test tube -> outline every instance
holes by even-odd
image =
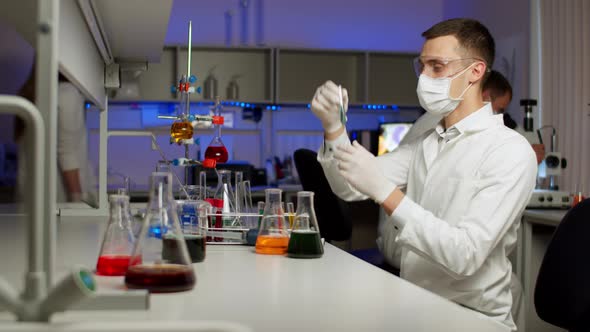
[[[242,212],[242,210],[243,202],[241,201],[243,198],[242,190],[243,180],[243,172],[239,171],[235,171],[235,212],[238,213]]]
[[[200,191],[200,196],[202,200],[206,200],[207,198],[207,179],[206,172],[204,171],[200,171],[199,176],[199,184],[201,192]]]
[[[293,229],[293,225],[295,213],[294,203],[292,202],[288,202],[287,205],[287,216],[289,223],[289,229]]]

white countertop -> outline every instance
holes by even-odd
[[[193,265],[197,275],[197,286],[190,292],[150,296],[151,308],[147,311],[74,311],[54,316],[55,323],[90,320],[227,320],[239,323],[258,331],[282,331],[286,330],[309,331],[476,331],[507,331],[504,326],[479,314],[448,301],[364,262],[328,243],[323,258],[308,260],[291,259],[281,256],[267,256],[254,254],[252,247],[208,245],[206,261]],[[61,217],[58,228],[58,270],[62,271],[76,263],[92,268],[95,264],[101,236],[106,223],[106,218]],[[14,216],[0,218],[2,229],[0,233],[0,275],[21,288],[24,265],[24,229]],[[9,319],[9,315],[4,313],[0,315],[0,329]]]

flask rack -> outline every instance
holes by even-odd
[[[255,228],[249,226],[249,225],[253,226],[258,224],[258,219],[263,217],[263,215],[258,213],[207,213],[207,226],[205,228],[207,239],[207,244],[218,245],[223,244],[240,245],[244,245],[248,244],[247,239],[247,235],[250,230]],[[237,224],[234,226],[216,228],[211,226],[213,218],[217,218],[218,217],[225,219],[234,218],[232,224]],[[290,224],[289,220],[293,220],[295,213],[284,213],[284,217],[288,220],[289,226]],[[288,228],[288,232],[290,232],[291,228]],[[240,221],[241,218],[244,221]]]

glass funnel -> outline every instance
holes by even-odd
[[[297,193],[297,208],[288,247],[287,254],[289,257],[300,258],[320,258],[323,254],[323,246],[321,242],[319,229],[314,209],[313,201],[314,193],[310,191],[302,191]]]
[[[288,227],[285,220],[284,213],[281,202],[282,189],[271,188],[265,190],[265,194],[266,198],[264,206],[264,211],[259,230],[255,248],[256,253],[263,254],[280,255],[286,253],[289,241]]]
[[[154,172],[151,177],[148,207],[144,221],[132,255],[132,260],[138,263],[129,267],[125,276],[125,282],[128,288],[137,289],[146,289],[152,292],[173,292],[190,290],[194,287],[196,279],[178,219],[177,208],[172,196],[172,177],[170,173]]]
[[[135,241],[133,233],[131,217],[129,213],[129,197],[124,195],[109,195],[110,213],[108,224],[104,234],[103,240],[96,267],[96,274],[107,276],[124,276],[131,261],[131,254]],[[134,264],[140,262],[133,260]]]

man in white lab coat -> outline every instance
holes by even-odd
[[[466,19],[452,19],[436,24],[422,34],[426,40],[415,65],[420,76],[417,91],[421,106],[430,113],[445,117],[437,127],[389,154],[376,158],[356,142],[350,143],[341,121],[339,87],[330,81],[318,88],[311,104],[312,111],[321,120],[325,133],[324,144],[317,155],[334,193],[346,200],[373,199],[385,209],[389,217],[380,230],[378,245],[387,260],[395,259],[395,249],[401,246],[401,277],[464,306],[473,309],[515,330],[511,312],[512,298],[510,290],[511,266],[506,254],[516,245],[518,225],[515,221],[524,209],[535,185],[536,167],[535,155],[529,143],[520,135],[504,126],[502,115],[494,115],[490,104],[482,101],[482,83],[494,59],[494,42],[488,30],[477,21]],[[347,94],[343,88],[342,108],[346,108]]]

